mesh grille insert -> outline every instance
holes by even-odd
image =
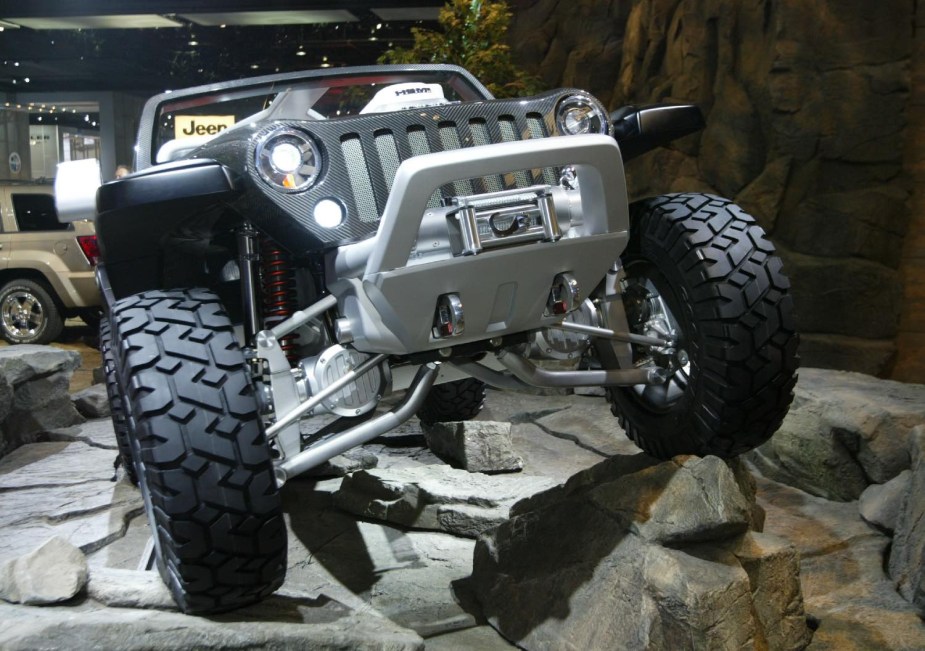
[[[365,222],[375,222],[379,220],[379,215],[376,204],[376,199],[359,136],[355,134],[343,137],[341,144],[342,152],[346,161],[347,169],[360,219]]]
[[[394,178],[401,161],[397,149],[394,136],[390,131],[384,131],[376,134],[375,139],[376,147],[388,190],[390,193],[394,182]]]
[[[515,121],[512,116],[500,116],[498,122],[503,142],[511,142],[520,140],[517,135]],[[526,172],[522,171],[517,171],[513,173],[514,183],[514,187],[527,187],[532,183],[528,180]]]
[[[444,151],[456,150],[461,148],[459,137],[457,132],[456,125],[452,123],[441,123],[439,127],[439,132]],[[453,181],[453,191],[456,196],[465,196],[473,193],[471,181],[466,180]]]
[[[484,119],[474,119],[470,121],[470,130],[472,135],[473,143],[476,146],[491,144],[486,123]],[[501,178],[497,175],[482,177],[482,182],[486,192],[496,192],[502,190],[502,183]]]
[[[527,115],[527,124],[531,139],[547,137],[544,122],[541,115],[533,113]],[[536,181],[551,185],[557,184],[557,176],[553,168],[542,168],[540,175],[541,179],[537,177]]]

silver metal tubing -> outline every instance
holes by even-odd
[[[614,340],[643,345],[661,347],[673,345],[673,341],[666,338],[651,337],[642,335],[638,335],[630,333],[616,332],[612,330],[568,321],[564,321],[547,327],[549,327]]]
[[[332,295],[327,295],[315,303],[305,310],[296,311],[292,316],[273,327],[271,331],[277,339],[279,339],[319,316],[329,309],[335,307],[337,303],[336,298]]]
[[[498,360],[518,378],[531,386],[553,388],[593,386],[627,386],[641,384],[659,384],[664,381],[666,370],[659,368],[635,368],[608,370],[563,371],[550,371],[536,366],[517,354],[504,351],[497,354]]]
[[[314,408],[324,400],[341,389],[380,364],[388,357],[384,354],[380,354],[365,361],[354,369],[315,394],[279,419],[271,426],[266,429],[266,437],[271,438],[284,428]]]
[[[490,386],[500,389],[515,390],[523,390],[532,388],[530,385],[526,384],[515,377],[508,375],[474,362],[455,362],[450,362],[451,366],[455,367],[474,378],[481,381]]]
[[[401,404],[391,411],[320,442],[281,463],[275,470],[277,482],[280,486],[287,480],[327,460],[352,448],[367,442],[397,427],[407,420],[419,410],[438,375],[438,364],[428,363],[419,369]]]

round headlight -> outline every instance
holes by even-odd
[[[321,157],[318,148],[307,134],[295,129],[283,128],[269,132],[257,142],[255,153],[255,165],[262,179],[277,189],[290,192],[304,190],[311,186],[319,176],[321,169]]]
[[[581,94],[575,94],[566,97],[561,100],[556,110],[556,123],[560,134],[565,135],[592,134],[607,134],[609,129],[606,113],[602,105],[589,95]]]

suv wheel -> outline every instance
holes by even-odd
[[[56,339],[63,330],[62,318],[49,290],[38,282],[26,279],[10,281],[0,289],[0,337],[13,344],[46,344]]]
[[[107,349],[114,363],[116,386],[126,390],[122,406],[131,453],[154,540],[155,559],[162,578],[183,612],[200,614],[221,612],[256,602],[271,594],[284,582],[287,544],[279,490],[275,480],[270,449],[262,430],[248,368],[229,319],[216,295],[204,289],[147,291],[115,302],[111,314],[111,346]]]
[[[788,282],[774,248],[753,218],[727,199],[695,193],[657,197],[633,205],[631,239],[623,257],[626,274],[624,301],[631,330],[639,334],[668,331],[677,332],[677,346],[674,352],[636,348],[633,363],[642,366],[657,365],[669,368],[670,375],[664,384],[608,388],[612,409],[629,437],[650,455],[666,459],[678,454],[716,455],[728,459],[760,445],[777,430],[791,402],[796,379],[798,335],[795,330]]]

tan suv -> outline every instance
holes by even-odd
[[[59,223],[56,212],[52,184],[1,184],[0,189],[0,320],[0,337],[11,343],[45,344],[55,340],[61,334],[64,319],[79,316],[90,325],[98,324],[101,299],[93,273],[99,254],[93,222]]]

